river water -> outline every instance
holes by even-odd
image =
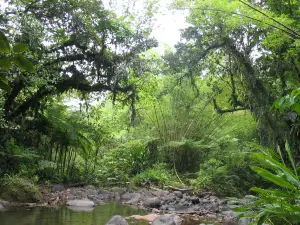
[[[0,211],[0,225],[105,225],[109,221],[112,216],[116,215],[120,215],[124,217],[128,217],[132,215],[145,215],[150,213],[146,211],[135,207],[123,205],[116,201],[113,201],[102,205],[98,205],[91,211],[75,211],[66,207],[55,208],[41,207],[28,208],[22,207],[16,207],[10,208],[4,211]],[[200,221],[193,221],[189,220],[183,222],[183,225],[188,225],[209,224],[219,225],[220,223],[211,219],[207,218]],[[149,223],[145,221],[141,220],[135,220],[132,219],[128,220],[129,224],[140,225],[149,225]]]
[[[105,225],[109,221],[112,216],[116,215],[120,215],[126,217],[132,215],[143,215],[148,214],[146,211],[136,208],[125,205],[122,205],[117,202],[112,202],[105,204],[96,206],[93,211],[87,212],[80,212],[69,209],[65,207],[59,208],[48,208],[44,207],[26,208],[12,208],[4,211],[0,211],[0,224],[3,225]],[[129,223],[139,225],[148,225],[148,223],[144,221],[137,221],[131,220]]]

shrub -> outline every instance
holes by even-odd
[[[239,212],[242,212],[241,217],[249,217],[254,219],[253,224],[262,224],[266,222],[269,224],[292,224],[299,224],[300,220],[300,179],[297,173],[297,169],[294,162],[288,143],[286,143],[285,148],[289,162],[286,163],[279,148],[277,154],[272,150],[258,146],[262,153],[254,153],[252,157],[260,166],[254,166],[251,168],[263,178],[268,181],[274,186],[273,188],[265,189],[254,187],[251,190],[258,193],[258,197],[253,199],[255,200],[235,210]],[[289,164],[291,168],[287,166]]]
[[[99,164],[98,169],[97,176],[99,180],[107,180],[128,181],[130,177],[135,175],[145,170],[148,166],[148,152],[142,142],[137,140],[138,141],[130,141],[125,144],[121,145],[116,148],[109,151],[105,153],[103,157],[98,163]]]
[[[155,165],[154,166],[154,167],[147,170],[141,173],[136,175],[133,179],[134,184],[138,186],[143,185],[143,183],[149,182],[150,183],[156,183],[160,186],[177,184],[176,183],[176,179],[175,177],[170,170],[166,168],[166,164],[162,163],[160,163]]]
[[[1,197],[6,200],[10,201],[23,202],[27,203],[30,202],[40,202],[42,201],[42,197],[40,192],[37,186],[31,181],[25,178],[20,177],[16,175],[12,176],[6,176],[3,181],[1,185],[1,193],[2,191]]]
[[[258,180],[256,175],[249,169],[250,159],[249,161],[245,155],[245,159],[241,162],[235,161],[235,163],[224,161],[214,158],[212,158],[200,165],[200,170],[196,174],[196,179],[192,179],[190,182],[197,192],[202,191],[213,190],[219,196],[237,196],[241,197],[247,193],[253,183],[254,184]]]

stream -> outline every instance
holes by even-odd
[[[146,211],[135,207],[123,205],[116,201],[113,201],[108,203],[96,206],[92,211],[88,212],[80,212],[72,210],[66,207],[57,208],[39,207],[30,208],[22,207],[12,207],[0,212],[0,224],[3,225],[105,225],[109,221],[112,216],[116,215],[120,215],[124,217],[128,217],[132,215],[145,215],[150,213]],[[220,224],[216,223],[210,219],[203,219],[203,221],[185,221],[182,225],[198,225],[202,223],[205,224]],[[141,225],[149,225],[148,221],[130,219],[126,221],[130,224]]]

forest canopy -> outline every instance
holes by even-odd
[[[83,182],[110,185],[117,181],[124,182],[133,181],[136,186],[155,181],[162,185],[181,185],[192,186],[196,191],[212,190],[221,196],[239,197],[248,194],[251,186],[258,186],[265,189],[253,189],[261,200],[250,209],[257,212],[258,208],[262,214],[254,214],[258,222],[278,216],[295,224],[300,221],[291,200],[299,197],[299,138],[300,92],[299,88],[300,68],[300,1],[292,0],[205,0],[173,1],[168,10],[184,10],[187,14],[187,26],[181,30],[181,40],[173,47],[166,48],[162,55],[155,50],[159,43],[152,34],[155,16],[158,12],[160,1],[142,1],[141,13],[131,9],[137,1],[124,1],[118,12],[113,6],[109,7],[100,0],[8,0],[5,7],[0,8],[0,119],[0,179],[5,179],[7,175],[28,177],[32,182],[49,183],[66,183]],[[267,192],[272,198],[280,192],[283,199],[292,204],[282,208],[282,214],[264,203],[265,190],[277,186],[279,192]],[[81,100],[78,107],[72,108],[67,103],[71,99]],[[263,179],[269,182],[261,184]]]

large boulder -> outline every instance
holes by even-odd
[[[143,204],[145,207],[152,208],[160,208],[161,204],[161,200],[157,197],[152,197],[154,198],[148,198],[144,200]]]
[[[170,214],[164,214],[166,215],[162,215],[158,217],[153,221],[152,225],[179,225],[181,224],[181,220],[179,216]]]
[[[128,204],[136,204],[140,201],[141,197],[141,194],[139,193],[126,193],[122,195],[121,198],[123,202],[123,203]]]
[[[87,199],[78,199],[76,200],[68,200],[67,202],[67,206],[83,207],[94,207],[95,205],[91,200]]]
[[[109,222],[105,224],[107,225],[128,225],[128,222],[122,217],[118,215],[114,216],[108,221]]]
[[[54,192],[60,192],[66,190],[66,187],[64,185],[60,184],[55,184],[54,186],[53,184],[52,191],[52,192],[56,193]]]

